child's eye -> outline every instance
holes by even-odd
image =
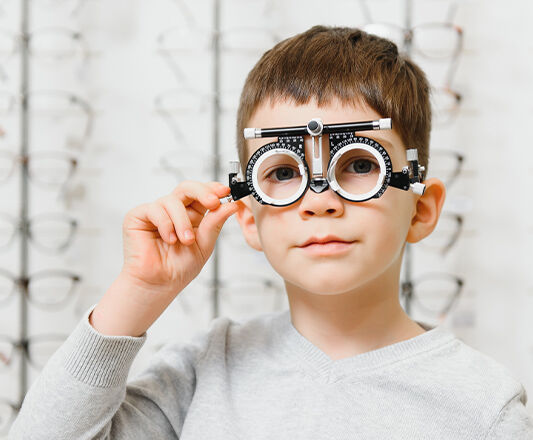
[[[286,181],[291,179],[297,177],[297,171],[292,168],[288,167],[278,167],[270,172],[266,177],[267,179],[271,179],[275,181]]]
[[[351,172],[358,174],[367,174],[375,170],[379,166],[374,162],[367,159],[358,159],[350,162],[346,168],[346,171]]]

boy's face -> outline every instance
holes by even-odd
[[[258,250],[262,250],[272,266],[288,284],[316,294],[338,294],[356,289],[389,274],[397,273],[401,264],[401,252],[409,231],[418,196],[411,192],[389,187],[381,197],[363,202],[353,202],[343,199],[330,188],[319,194],[310,189],[294,204],[283,207],[261,205],[252,196],[242,199],[243,205],[236,215],[249,245]],[[312,100],[309,104],[297,106],[289,102],[265,103],[256,110],[247,126],[261,128],[306,125],[309,120],[316,117],[321,118],[324,124],[373,120],[386,117],[365,106],[352,107],[343,105],[336,101],[325,107],[318,107]],[[386,149],[392,161],[394,171],[399,171],[408,164],[404,145],[395,130],[362,131],[359,135],[374,139]],[[305,248],[301,245],[312,237],[322,238],[328,235],[333,235],[351,243],[342,245],[313,246]],[[261,146],[277,140],[277,138],[259,138],[248,140],[248,158]],[[322,137],[323,170],[326,171],[329,158],[329,143],[328,134]],[[305,135],[306,161],[311,166],[311,137]]]

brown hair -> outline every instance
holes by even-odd
[[[248,158],[243,130],[258,106],[266,100],[292,100],[296,105],[305,104],[315,97],[318,105],[326,105],[335,96],[344,104],[356,105],[362,101],[382,116],[392,118],[393,128],[400,136],[405,146],[418,149],[419,163],[426,168],[427,176],[431,122],[430,86],[424,72],[407,57],[398,53],[397,45],[390,41],[355,28],[341,27],[314,26],[308,30],[280,42],[262,56],[247,76],[241,94],[237,117],[237,147],[242,170],[245,170]]]

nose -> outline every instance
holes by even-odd
[[[338,217],[342,215],[344,211],[344,204],[342,198],[330,188],[320,193],[316,193],[308,188],[299,203],[298,210],[301,217],[305,219],[315,216],[322,216],[326,215],[334,217]]]

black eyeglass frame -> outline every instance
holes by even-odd
[[[258,149],[248,161],[244,180],[239,180],[238,175],[239,161],[229,161],[232,168],[229,174],[229,186],[231,190],[231,196],[221,199],[221,202],[235,201],[250,194],[261,204],[283,207],[294,203],[302,197],[309,188],[318,193],[326,190],[329,186],[343,198],[350,201],[361,202],[374,198],[380,198],[389,185],[390,186],[407,191],[411,189],[418,194],[424,194],[425,186],[422,182],[425,169],[418,164],[418,153],[416,149],[407,149],[407,159],[410,165],[405,167],[399,172],[393,172],[391,159],[385,148],[373,139],[355,135],[360,131],[392,129],[392,122],[390,118],[370,121],[329,124],[322,124],[321,118],[314,118],[305,126],[299,126],[276,128],[244,128],[244,138],[278,137],[278,141],[267,144]],[[375,150],[375,157],[382,160],[383,181],[381,187],[370,196],[363,199],[349,198],[346,193],[339,191],[339,186],[334,179],[331,164],[341,150],[355,144],[363,145],[365,149]],[[286,151],[300,162],[304,170],[305,183],[300,186],[298,197],[285,203],[273,203],[267,200],[258,192],[254,183],[255,167],[259,158],[272,149],[281,149]],[[328,134],[330,143],[330,156],[328,164],[327,178],[314,176],[310,179],[309,168],[305,159],[304,135],[311,135],[314,148],[316,136],[321,147],[322,134]],[[321,163],[321,155],[317,162]]]

